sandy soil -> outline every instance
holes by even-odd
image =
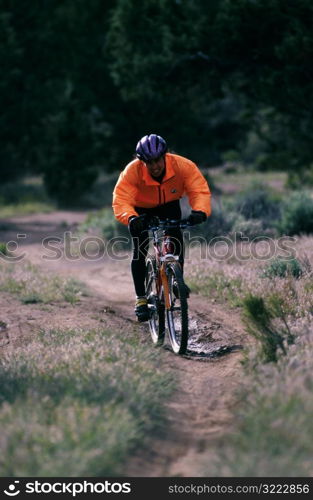
[[[180,357],[173,354],[167,344],[159,349],[160,363],[173,371],[173,375],[178,381],[178,387],[167,406],[168,426],[158,435],[148,439],[144,450],[135,452],[124,468],[124,474],[131,477],[140,476],[202,476],[200,464],[204,452],[207,460],[214,460],[214,451],[219,438],[232,430],[233,411],[239,403],[236,397],[236,390],[241,384],[243,375],[241,365],[242,347],[248,342],[238,312],[197,295],[192,295],[190,299],[190,315],[191,335],[190,348],[186,356]],[[103,326],[129,332],[133,330],[139,333],[145,341],[150,343],[150,336],[147,325],[138,325],[133,316],[134,294],[129,268],[129,259],[117,261],[104,255],[98,260],[91,260],[82,255],[77,259],[61,258],[53,261],[42,257],[48,253],[42,246],[42,240],[47,237],[61,238],[61,247],[65,231],[73,231],[86,215],[82,212],[54,212],[54,213],[12,218],[1,222],[0,241],[18,240],[20,252],[26,252],[26,258],[37,265],[66,276],[72,276],[86,283],[91,291],[90,295],[82,298],[79,304],[24,305],[7,293],[0,293],[1,320],[7,323],[7,328],[0,327],[0,345],[3,349],[26,342],[35,330],[42,327],[89,328]],[[27,237],[17,238],[22,233]]]

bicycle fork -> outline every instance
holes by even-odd
[[[165,263],[162,263],[160,270],[161,280],[161,284],[162,282],[164,293],[165,307],[168,311],[170,309],[171,305],[170,306],[169,293],[168,279],[167,277]]]
[[[170,310],[172,306],[170,302],[170,298],[169,289],[168,279],[166,269],[166,262],[175,262],[179,259],[175,257],[174,256],[169,258],[165,258],[162,263],[160,269],[161,283],[163,286],[164,293],[165,307],[166,310]]]

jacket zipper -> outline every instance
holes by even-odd
[[[161,205],[162,198],[161,193],[161,185],[158,186],[159,194],[159,205]],[[163,190],[162,189],[164,201],[164,205],[166,203],[165,198],[166,200],[165,195],[165,191]],[[169,180],[171,179],[167,179],[167,180],[161,183],[162,184],[168,181]]]
[[[161,204],[161,196],[160,189],[161,191],[161,186],[159,186],[159,204]],[[165,191],[163,190],[162,189],[163,194],[164,204],[166,203]],[[167,180],[162,182],[161,184],[164,184],[170,180],[172,178],[168,179]]]

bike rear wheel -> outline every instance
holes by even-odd
[[[165,335],[165,314],[164,301],[160,300],[157,292],[156,279],[157,275],[156,270],[156,263],[155,259],[148,259],[146,265],[146,276],[145,278],[146,294],[151,315],[149,322],[149,327],[152,340],[154,344],[159,346],[163,344]]]
[[[169,334],[169,339],[173,350],[175,354],[183,354],[187,351],[188,337],[188,306],[185,286],[180,265],[176,262],[168,264],[167,271],[169,294],[170,310],[166,309],[167,322]]]

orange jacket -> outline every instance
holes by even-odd
[[[168,152],[165,156],[166,164],[166,172],[161,184],[151,177],[147,168],[144,162],[138,159],[133,161],[127,165],[120,175],[113,192],[113,208],[115,216],[119,221],[126,225],[130,216],[138,215],[134,207],[152,208],[179,199],[185,194],[188,196],[189,202],[193,210],[203,211],[208,217],[211,213],[210,192],[207,182],[198,168],[193,162],[185,158]]]

